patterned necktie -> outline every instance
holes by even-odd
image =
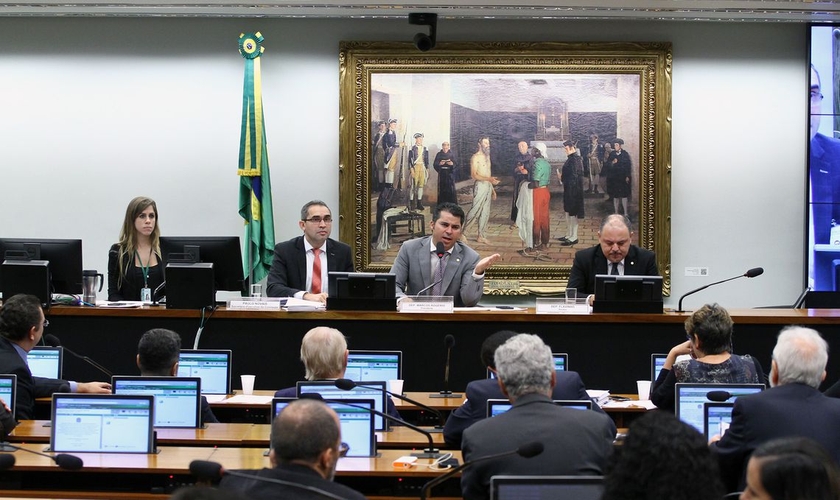
[[[611,270],[610,275],[619,275],[618,263],[611,263]]]
[[[321,264],[319,254],[320,256],[321,249],[313,248],[313,253],[314,257],[312,273],[311,288],[311,294],[321,294]]]
[[[443,283],[442,283],[446,265],[449,255],[447,251],[439,260],[439,264],[436,270],[434,277],[433,283],[437,283],[433,286],[432,293],[433,296],[440,296],[442,293]]]

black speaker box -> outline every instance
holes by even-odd
[[[168,263],[165,271],[166,283],[166,307],[176,309],[199,309],[215,305],[214,269],[212,263]]]
[[[0,267],[0,287],[4,300],[16,294],[28,294],[36,296],[45,308],[49,307],[51,300],[49,262],[44,260],[5,260]]]

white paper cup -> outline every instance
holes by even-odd
[[[253,394],[255,379],[255,375],[241,375],[242,392],[246,395],[251,395]]]
[[[403,395],[403,388],[404,380],[400,380],[394,379],[396,380],[389,380],[388,383],[389,391],[399,395]]]
[[[638,397],[640,401],[649,400],[652,381],[643,380],[637,380]]]

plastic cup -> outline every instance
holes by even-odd
[[[241,381],[243,394],[247,395],[251,395],[253,394],[255,379],[255,375],[241,375]]]
[[[400,380],[394,379],[396,380],[389,380],[388,383],[389,391],[399,395],[403,395],[403,390],[404,380]]]
[[[651,386],[652,382],[647,380],[637,380],[638,397],[640,401],[649,400],[650,398],[650,394]]]
[[[252,284],[250,287],[251,298],[261,298],[262,296],[262,284]]]
[[[565,302],[568,304],[575,304],[577,299],[577,289],[575,288],[566,288],[565,293]]]

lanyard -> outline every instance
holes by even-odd
[[[142,260],[138,252],[136,250],[135,253],[137,259],[140,263],[140,267],[143,275],[144,281],[144,288],[148,288],[148,278],[150,270],[151,265],[152,251],[154,251],[150,248],[149,258],[145,267],[143,265]]]

